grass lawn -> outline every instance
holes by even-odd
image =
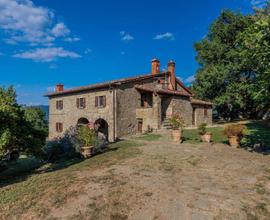
[[[71,171],[82,171],[86,169],[89,170],[121,163],[122,160],[140,155],[141,151],[138,147],[142,145],[135,141],[121,141],[110,145],[109,150],[103,154],[97,155],[88,160],[76,159],[53,164],[39,164],[37,159],[30,158],[23,158],[21,159],[9,169],[0,174],[0,208],[1,218],[6,219],[10,219],[11,217],[18,216],[30,209],[37,213],[39,213],[40,217],[45,216],[48,208],[47,203],[54,207],[63,204],[67,199],[71,193],[75,195],[79,194],[81,189],[80,184],[82,184]],[[78,185],[78,187],[74,189],[66,190],[73,185]],[[47,198],[48,201],[41,201],[41,198]],[[41,203],[46,202],[46,205]]]
[[[247,127],[244,138],[242,141],[243,145],[251,146],[257,143],[261,143],[265,145],[268,148],[270,148],[270,129],[265,123],[261,122],[251,122],[244,125],[248,126]],[[224,136],[224,127],[216,127],[212,128],[207,128],[207,131],[212,132],[212,141],[215,143],[226,143],[227,145],[227,138],[225,134]],[[198,132],[198,129],[185,129],[183,133],[184,137],[184,143],[190,143],[195,144],[200,142],[200,136]]]
[[[134,137],[134,139],[138,140],[149,141],[155,141],[157,140],[162,136],[158,134],[149,133],[151,134],[145,134],[138,137]]]
[[[183,133],[184,139],[184,143],[191,143],[193,144],[200,143],[200,137],[198,129],[185,129]],[[209,132],[212,132],[212,141],[215,143],[227,143],[227,137],[223,134],[224,128],[222,127],[216,127],[212,128],[207,128],[208,133]]]

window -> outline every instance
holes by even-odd
[[[56,131],[59,132],[63,132],[63,123],[61,123],[57,122],[56,125]]]
[[[106,107],[106,96],[96,96],[95,99],[95,107]]]
[[[62,110],[63,108],[63,100],[59,100],[57,101],[56,102],[56,109],[58,110]]]
[[[152,107],[153,103],[153,100],[152,93],[141,93],[141,107],[148,108],[148,107]]]
[[[209,110],[205,107],[204,110],[204,116],[207,117],[208,113],[207,111]]]
[[[77,104],[77,108],[82,109],[86,107],[86,99],[84,98],[77,98],[76,103]]]

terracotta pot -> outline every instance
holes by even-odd
[[[231,147],[235,147],[235,148],[239,147],[239,142],[240,142],[238,137],[236,136],[229,136],[228,139],[229,143]]]
[[[212,134],[213,133],[208,132],[203,135],[201,135],[201,138],[202,142],[210,143],[211,142]]]
[[[178,129],[176,130],[172,130],[172,137],[173,141],[181,141],[182,135],[182,131]]]
[[[91,157],[92,153],[92,150],[93,146],[89,146],[87,147],[81,147],[81,153],[84,158],[88,158]]]

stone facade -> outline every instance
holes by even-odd
[[[169,118],[174,114],[180,114],[184,119],[187,126],[197,126],[202,123],[212,124],[212,104],[199,100],[192,99],[192,94],[174,75],[174,71],[175,63],[171,61],[168,65],[171,72],[159,73],[159,62],[153,59],[152,66],[152,74],[98,84],[68,90],[64,90],[64,85],[57,85],[55,93],[48,94],[50,107],[49,124],[49,138],[51,139],[63,135],[64,131],[71,126],[76,126],[82,118],[85,123],[91,122],[94,123],[101,120],[106,124],[107,134],[108,141],[113,141],[126,135],[130,135],[145,131],[149,128],[156,130],[160,129],[164,120]],[[101,107],[97,107],[97,97],[106,97],[106,105]],[[79,98],[85,98],[85,104],[84,108],[78,108],[76,101]],[[56,105],[57,101],[62,101],[64,109],[58,110]],[[62,123],[62,129],[57,129],[58,123]]]

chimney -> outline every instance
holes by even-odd
[[[57,84],[55,88],[55,92],[63,92],[64,90],[64,85],[62,84]]]
[[[169,61],[168,65],[168,69],[169,75],[168,80],[169,82],[168,89],[172,90],[176,90],[176,84],[175,69],[175,62],[171,60],[172,61]]]
[[[157,59],[153,59],[152,62],[152,75],[154,75],[160,73],[160,61]]]

